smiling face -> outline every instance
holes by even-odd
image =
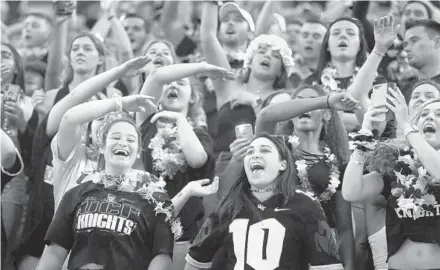
[[[167,66],[175,63],[171,49],[168,45],[162,42],[156,42],[149,47],[145,55],[150,57],[152,59],[151,64],[155,66],[156,68],[164,66]]]
[[[166,110],[177,112],[187,111],[191,100],[192,89],[189,78],[185,78],[180,80],[169,83],[164,84],[162,95],[160,100],[163,107]]]
[[[357,25],[349,21],[343,20],[337,22],[333,24],[329,30],[328,49],[332,58],[339,61],[347,61],[355,59],[360,49],[359,29]]]
[[[282,59],[280,54],[277,50],[273,50],[272,47],[266,46],[260,46],[253,56],[251,66],[252,72],[260,75],[268,79],[274,79],[281,74],[282,70]]]
[[[414,89],[412,93],[411,98],[409,102],[409,111],[411,115],[412,113],[422,105],[428,101],[440,98],[440,94],[438,89],[434,86],[431,84],[421,84]]]
[[[249,25],[243,16],[237,11],[233,11],[226,14],[224,17],[220,18],[220,24],[219,35],[221,42],[230,45],[234,46],[241,45],[246,43],[248,38]]]
[[[418,121],[418,127],[421,133],[424,138],[432,147],[436,149],[440,149],[440,102],[436,102],[423,107],[420,117]]]
[[[320,110],[316,110],[305,113],[296,117],[292,120],[294,125],[295,133],[308,132],[321,131],[323,125],[323,121],[326,110]],[[311,98],[315,98],[320,96],[315,89],[307,88],[302,90],[297,94],[296,98],[299,99]]]
[[[104,147],[102,150],[104,154],[106,170],[123,173],[132,167],[136,160],[139,147],[139,143],[138,134],[134,126],[130,123],[124,121],[120,121],[115,123],[110,127],[106,136]]]
[[[325,26],[321,24],[317,23],[305,23],[302,27],[300,36],[301,52],[304,58],[309,59],[315,59],[319,58],[319,52],[322,45],[323,39],[327,30]]]
[[[70,55],[70,63],[74,71],[80,73],[88,73],[97,71],[98,66],[102,64],[102,60],[100,55],[95,45],[91,39],[86,36],[82,36],[73,41],[71,48]]]
[[[278,184],[276,180],[279,174],[286,169],[287,164],[285,160],[282,159],[274,143],[266,138],[262,137],[256,139],[251,143],[244,159],[244,164],[245,172],[251,187],[259,189],[271,188],[275,188]]]

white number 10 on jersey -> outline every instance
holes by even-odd
[[[236,262],[234,270],[245,270],[245,263],[257,270],[271,270],[275,269],[279,266],[285,234],[285,227],[274,218],[270,218],[254,224],[249,227],[249,219],[237,219],[232,222],[229,227],[229,232],[232,234],[234,246],[234,251],[236,258]],[[247,235],[248,226],[249,231]],[[246,262],[244,261],[246,257]]]

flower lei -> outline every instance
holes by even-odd
[[[352,140],[349,141],[349,149],[352,150],[358,149],[363,152],[375,150],[377,144],[377,140],[374,137],[373,133],[371,131],[364,129],[362,129],[357,132],[353,132],[349,133],[349,136]]]
[[[174,218],[173,209],[173,205],[164,206],[165,202],[158,201],[155,197],[153,193],[166,193],[164,188],[166,184],[162,178],[158,178],[153,175],[146,172],[139,171],[135,177],[127,177],[126,175],[116,176],[108,176],[102,170],[99,174],[99,179],[94,181],[95,183],[104,185],[104,189],[111,190],[115,190],[129,192],[134,192],[140,195],[144,199],[154,204],[155,206],[154,210],[156,215],[163,214],[166,216],[165,221],[169,223],[175,240],[179,239],[182,235],[183,229],[179,218]]]
[[[430,193],[432,189],[431,183],[433,179],[433,177],[429,175],[417,157],[415,151],[406,147],[400,154],[395,166],[394,170],[397,180],[391,183],[391,202],[396,205],[404,211],[411,209],[413,209],[416,214],[422,209],[433,212],[434,210],[434,206],[437,202],[435,196]],[[414,219],[418,219],[418,216],[414,214]]]
[[[338,73],[337,69],[330,63],[329,63],[326,68],[322,71],[322,74],[320,79],[323,86],[328,92],[343,92],[347,90],[345,89],[341,89],[339,85],[340,81],[336,79],[335,78],[335,77]],[[349,89],[351,86],[360,68],[359,67],[355,67],[352,77],[350,79],[349,85],[347,89]]]
[[[178,171],[184,172],[187,168],[187,164],[186,159],[183,153],[178,134],[177,130],[177,126],[173,123],[167,123],[158,121],[157,126],[157,131],[156,135],[152,138],[148,147],[152,150],[153,167],[156,171],[160,172],[160,177],[171,179],[175,176]]]
[[[317,199],[320,201],[326,201],[330,200],[333,194],[336,193],[336,189],[340,184],[340,174],[339,170],[336,155],[332,154],[329,148],[325,146],[324,150],[325,160],[326,164],[330,167],[329,174],[329,183],[325,191],[321,193]],[[308,171],[307,173],[308,166],[305,159],[295,161],[296,168],[298,172],[298,175],[301,181],[301,189],[305,192],[311,196],[315,198],[315,194],[311,190],[311,185],[308,179]],[[291,143],[293,149],[296,149],[299,144],[299,139],[295,136],[289,136],[289,143]]]
[[[266,35],[264,34],[257,37],[251,41],[243,57],[244,61],[243,67],[245,69],[250,66],[253,57],[260,47],[264,47],[268,47],[267,46],[272,48],[272,50],[278,51],[281,56],[284,65],[288,76],[292,74],[295,63],[292,57],[292,52],[287,43],[284,39],[278,36],[274,35]]]

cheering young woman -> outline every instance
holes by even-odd
[[[319,200],[325,212],[327,220],[340,242],[340,252],[346,269],[354,269],[354,243],[351,216],[351,208],[349,203],[343,199],[340,191],[342,178],[349,156],[348,139],[342,122],[337,111],[355,108],[358,103],[350,98],[345,94],[335,94],[328,96],[320,86],[309,86],[305,85],[296,90],[292,100],[267,107],[262,110],[257,120],[256,132],[266,131],[274,132],[274,128],[278,122],[289,120],[293,122],[294,129],[288,141],[292,144],[292,152],[295,157],[295,161],[300,187],[304,192],[308,192]]]
[[[375,198],[379,193],[386,198],[386,218],[376,220],[385,226],[381,230],[386,237],[386,243],[375,242],[385,254],[384,262],[392,269],[435,269],[440,268],[438,257],[440,253],[439,241],[440,221],[438,214],[438,202],[440,198],[440,192],[437,179],[440,179],[440,156],[438,152],[440,148],[439,120],[440,100],[433,100],[420,107],[421,111],[416,120],[417,125],[412,125],[404,96],[399,90],[389,89],[387,108],[395,114],[398,129],[402,130],[404,141],[388,141],[375,145],[371,131],[380,124],[378,115],[386,112],[381,108],[372,108],[364,117],[363,128],[358,136],[353,137],[356,148],[351,157],[345,173],[342,191],[344,198],[350,201],[367,201]],[[368,168],[363,167],[368,158]],[[371,172],[363,175],[365,168]]]
[[[97,135],[100,153],[103,153],[105,165],[102,171],[90,174],[83,184],[73,188],[64,195],[49,228],[45,239],[47,244],[37,269],[61,269],[69,251],[71,251],[68,269],[168,269],[171,265],[171,257],[173,246],[173,231],[177,239],[180,233],[180,224],[174,220],[172,204],[167,198],[164,188],[165,183],[149,174],[138,171],[132,169],[140,149],[140,135],[137,130],[134,120],[127,114],[122,111],[123,101],[120,97],[112,100],[95,101],[88,105],[97,109],[93,114],[97,116],[110,108],[115,111],[104,118]],[[128,109],[137,110],[140,104],[134,101]]]
[[[304,193],[296,190],[296,178],[294,165],[291,153],[282,139],[268,135],[262,134],[252,141],[244,159],[244,164],[239,175],[229,193],[222,202],[219,209],[208,218],[199,233],[186,257],[187,263],[185,270],[202,269],[294,269],[298,270],[313,269],[344,269],[339,262],[337,246],[326,220],[319,203]],[[214,255],[223,246],[225,257],[215,259],[217,263],[212,262]]]

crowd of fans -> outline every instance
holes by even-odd
[[[28,270],[168,269],[259,270],[283,269],[302,270],[436,270],[440,269],[440,81],[440,5],[439,1],[154,1],[2,1],[1,56],[1,240],[1,269]]]

